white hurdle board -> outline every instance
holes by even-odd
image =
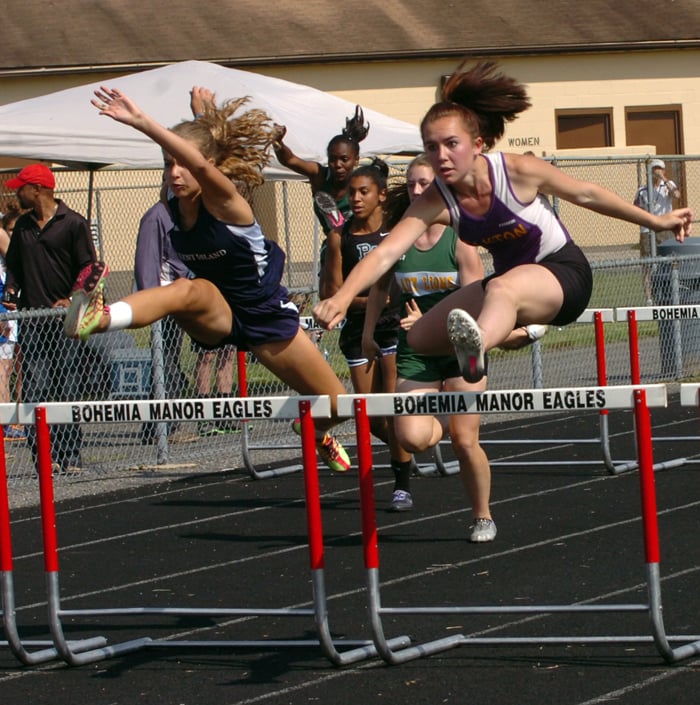
[[[597,411],[605,409],[631,409],[635,406],[634,392],[643,388],[646,394],[646,402],[648,407],[667,407],[667,390],[664,384],[638,385],[500,390],[478,392],[441,392],[421,394],[405,394],[342,395],[338,396],[338,413],[340,417],[354,416],[354,402],[358,399],[366,399],[366,409],[368,416],[434,415],[497,413],[559,412],[576,410]]]
[[[4,426],[11,424],[15,424],[19,423],[18,416],[18,403],[2,403],[0,406],[0,424]]]
[[[700,383],[682,383],[680,386],[680,402],[681,406],[698,406],[700,403]]]
[[[664,321],[687,320],[700,320],[700,305],[664,305],[662,306],[625,307],[615,308],[616,318],[618,322],[626,322],[628,319],[628,312],[635,311],[635,316],[637,321]]]
[[[601,313],[601,322],[615,322],[615,316],[614,309],[610,308],[599,309],[592,308],[588,309],[585,309],[581,315],[576,319],[575,323],[590,323],[594,322],[594,313]]]
[[[299,405],[301,401],[309,401],[312,417],[327,418],[331,416],[330,397],[324,396],[286,396],[163,400],[140,400],[73,402],[53,402],[42,404],[0,404],[0,423],[34,424],[34,408],[41,407],[46,410],[46,419],[48,424],[102,423],[222,420],[283,419],[293,419],[299,417]],[[5,407],[11,407],[14,412],[9,415],[9,420],[5,420]]]

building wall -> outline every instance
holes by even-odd
[[[644,53],[525,57],[497,59],[505,71],[528,85],[533,107],[508,126],[504,140],[496,148],[552,153],[556,152],[555,109],[613,107],[614,146],[625,147],[625,107],[636,106],[682,104],[685,153],[700,154],[700,50]],[[418,124],[424,113],[437,98],[441,77],[455,70],[456,61],[425,61],[391,62],[321,66],[284,66],[272,72],[267,69],[260,72],[312,86],[402,120]],[[522,144],[513,145],[514,138]]]
[[[521,57],[498,59],[505,71],[528,84],[533,106],[506,129],[506,135],[497,148],[551,154],[556,153],[555,110],[566,108],[613,108],[614,148],[625,148],[625,107],[638,106],[681,104],[683,113],[683,141],[686,155],[700,153],[700,50]],[[450,73],[459,63],[451,60],[411,60],[319,65],[295,65],[254,69],[264,74],[308,85],[399,119],[418,124],[425,111],[437,98],[441,77]],[[99,80],[112,80],[117,76],[104,73],[77,75],[0,78],[1,103],[7,103]],[[329,135],[338,130],[340,126],[329,126]],[[17,163],[0,162],[0,166],[12,166]]]

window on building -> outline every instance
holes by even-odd
[[[606,147],[614,146],[612,127],[612,108],[597,108],[588,110],[564,109],[555,111],[556,127],[556,149],[568,149]]]
[[[657,154],[679,154],[683,152],[682,133],[683,135],[681,106],[677,105],[667,106],[643,106],[627,107],[625,111],[626,145],[655,145]]]

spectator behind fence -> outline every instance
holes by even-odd
[[[140,290],[169,285],[178,278],[191,276],[191,272],[178,256],[170,240],[170,232],[174,226],[173,220],[165,203],[159,201],[147,211],[140,220],[135,253],[134,270],[136,289]],[[177,324],[172,316],[167,316],[160,321],[162,348],[164,391],[169,398],[178,398],[186,396],[187,379],[181,368],[181,354],[184,332]],[[141,428],[142,443],[147,444],[152,442],[155,436],[155,424],[147,421]],[[175,425],[171,424],[168,428],[169,434],[175,430]],[[152,375],[151,394],[155,392]]]
[[[634,200],[634,204],[656,215],[666,214],[673,210],[673,199],[680,197],[680,192],[676,184],[671,180],[666,178],[664,161],[660,159],[653,159],[649,164],[651,169],[652,179],[651,187],[652,199],[651,207],[649,207],[649,185],[644,185],[637,190]],[[640,226],[640,258],[648,258],[656,255],[656,247],[652,248],[652,238],[655,238],[655,245],[657,246],[664,241],[674,237],[673,231],[660,231],[655,233],[646,226]],[[647,305],[653,305],[653,299],[651,285],[651,266],[643,263],[642,268],[645,294]]]
[[[7,253],[7,273],[6,292],[11,299],[19,293],[16,305],[11,301],[5,305],[11,310],[17,308],[24,311],[67,306],[80,272],[97,260],[89,225],[85,218],[54,197],[55,181],[53,172],[45,164],[32,164],[22,169],[16,177],[6,182],[6,187],[15,190],[20,206],[30,210],[17,220]],[[78,400],[83,397],[86,375],[81,363],[82,351],[77,341],[65,340],[61,316],[41,316],[24,322],[19,326],[19,342],[22,353],[23,401],[29,403]],[[82,432],[78,424],[51,426],[52,455],[54,472],[73,472],[81,469]],[[34,426],[29,426],[27,435],[33,458],[36,463],[36,436]]]
[[[17,337],[18,325],[16,320],[0,321],[0,402],[4,403],[21,400],[21,375],[18,370],[20,361],[18,352]],[[15,224],[21,213],[18,207],[13,204],[8,206],[2,217],[0,228],[0,301],[4,301],[4,293],[7,271],[5,258]],[[24,429],[16,425],[7,425],[4,429],[5,440],[21,440],[26,437]],[[3,302],[0,306],[0,314],[8,311]],[[14,391],[11,389],[13,373],[15,377]]]

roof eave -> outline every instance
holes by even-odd
[[[276,65],[332,63],[354,63],[360,61],[385,61],[435,59],[459,57],[563,55],[639,51],[651,51],[693,49],[700,47],[700,39],[622,42],[579,44],[502,46],[464,47],[412,50],[371,51],[293,55],[265,55],[246,57],[226,57],[201,59],[224,66],[235,67]],[[43,66],[0,69],[0,78],[71,74],[82,74],[128,72],[157,68],[171,64],[179,60],[173,60],[56,66]]]

